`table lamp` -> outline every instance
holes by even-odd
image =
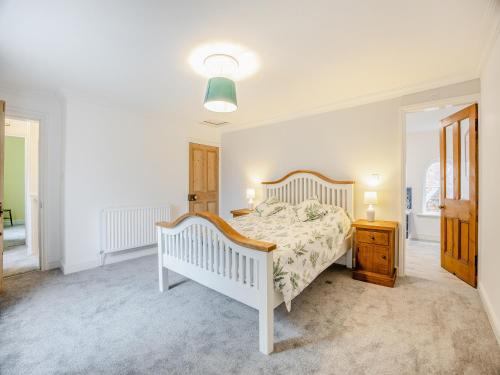
[[[246,197],[248,200],[248,205],[250,210],[253,210],[254,203],[253,200],[255,197],[255,189],[251,188],[247,188],[246,193]]]
[[[373,206],[377,204],[378,202],[377,196],[377,192],[372,192],[368,191],[364,193],[364,204],[365,204],[369,205],[367,211],[366,210],[367,220],[370,221],[374,221],[375,219],[375,211]]]

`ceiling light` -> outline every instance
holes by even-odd
[[[237,60],[233,57],[229,55],[223,54],[213,54],[205,58],[204,63],[205,70],[210,77],[221,77],[232,78],[237,74],[239,65]]]
[[[214,77],[209,79],[204,102],[204,107],[210,111],[219,112],[232,112],[237,109],[236,90],[234,81],[224,77]]]
[[[259,66],[257,55],[246,47],[240,45],[224,42],[213,42],[204,44],[197,47],[191,51],[188,61],[193,70],[198,74],[204,77],[209,78],[220,75],[213,73],[212,62],[217,61],[218,57],[223,55],[228,56],[235,60],[237,64],[237,70],[228,77],[235,81],[239,81],[252,75],[258,70]],[[227,59],[223,58],[227,68],[235,63],[229,63]]]

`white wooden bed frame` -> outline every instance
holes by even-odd
[[[276,248],[275,244],[250,239],[240,234],[219,216],[206,212],[186,214],[174,221],[157,223],[159,286],[161,293],[168,288],[168,270],[173,271],[258,310],[259,314],[259,350],[266,355],[273,351],[273,327],[274,309],[283,302],[283,296],[275,291],[273,281],[273,256],[272,251]],[[268,182],[263,182],[265,197],[276,195],[281,201],[297,204],[315,194],[322,203],[332,204],[342,207],[352,216],[353,212],[353,193],[354,181],[336,181],[312,171],[299,170],[291,172],[279,180]],[[343,246],[346,267],[352,267],[351,237],[349,235]]]

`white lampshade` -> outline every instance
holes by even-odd
[[[251,199],[255,198],[255,189],[251,188],[247,188],[249,189],[246,189],[246,195],[247,199]]]
[[[378,202],[377,196],[377,192],[372,192],[366,191],[368,192],[364,192],[364,204],[373,205],[377,204]]]

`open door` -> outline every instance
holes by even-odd
[[[478,230],[477,226],[478,188],[478,160],[477,156],[478,138],[478,108],[476,103],[442,120],[441,120],[440,143],[441,187],[441,266],[475,288],[477,285],[477,242]]]
[[[0,101],[0,292],[3,288],[3,252],[4,248],[3,241],[3,200],[4,172],[4,149],[5,127],[5,109],[6,111],[5,101]]]
[[[193,143],[189,143],[189,193],[188,197],[189,205],[189,211],[193,212],[208,211],[218,215],[219,201],[219,151],[218,147],[211,146]]]

